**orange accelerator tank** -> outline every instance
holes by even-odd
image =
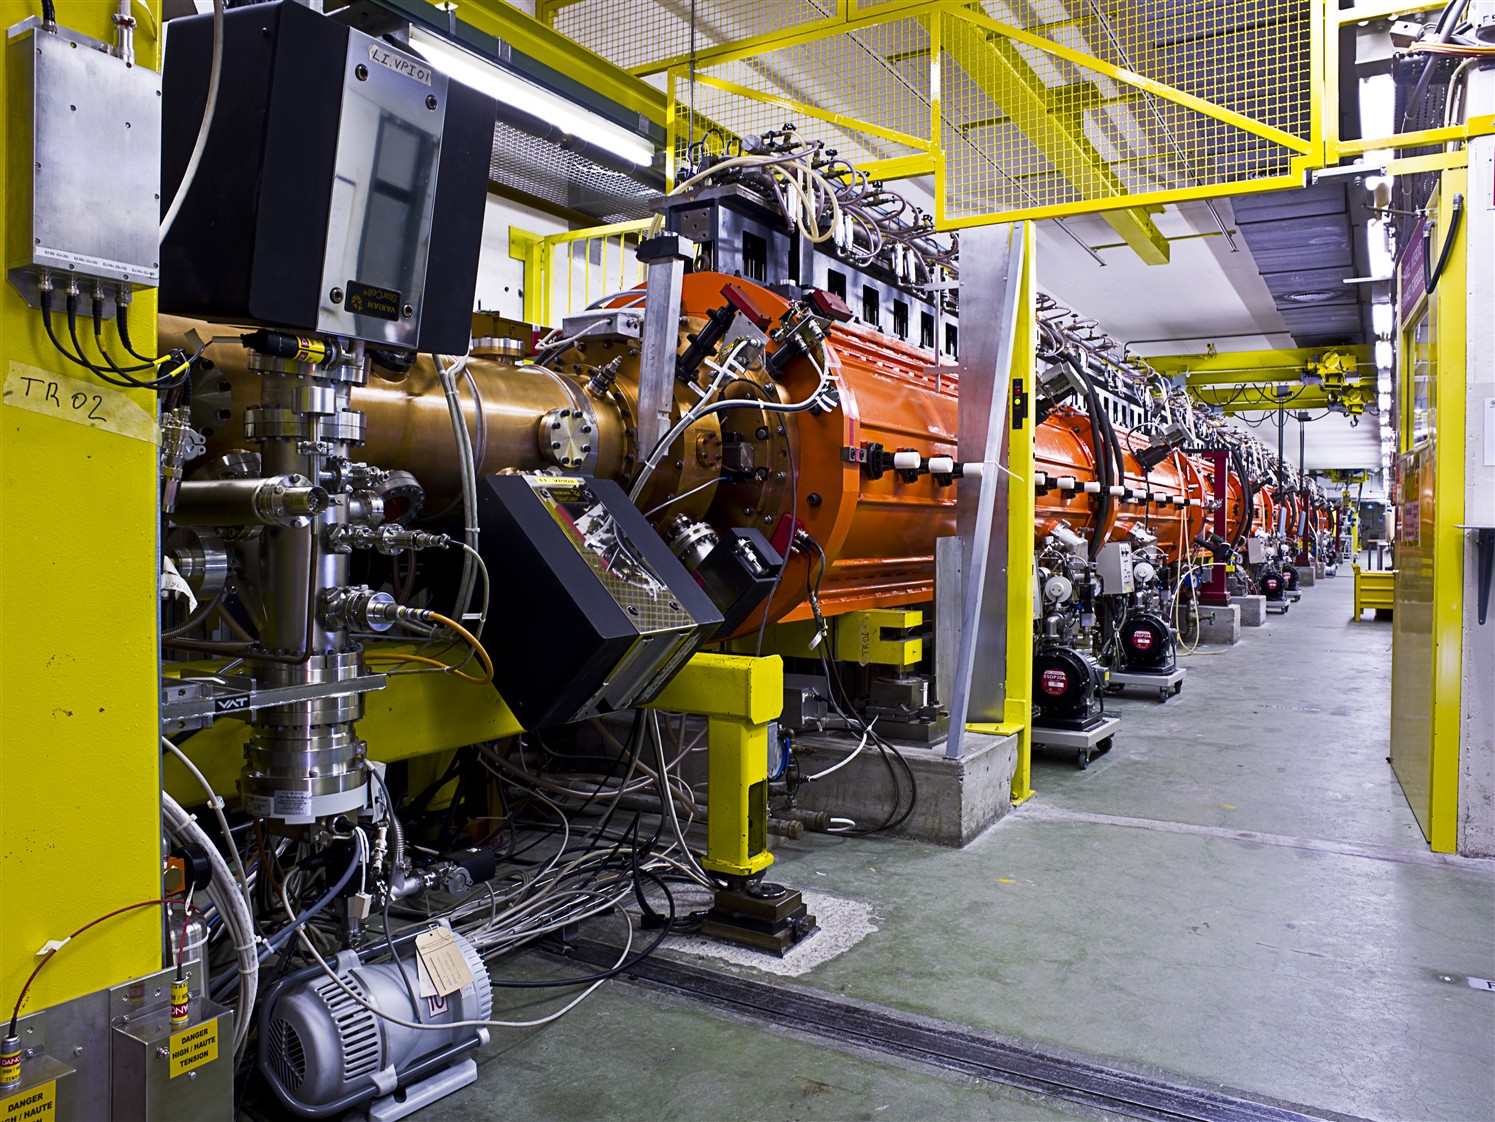
[[[768,611],[770,620],[801,620],[813,616],[806,590],[816,585],[822,612],[829,615],[870,608],[915,605],[932,601],[935,540],[955,533],[955,484],[944,485],[927,473],[910,480],[891,470],[874,479],[852,457],[875,443],[885,451],[914,450],[922,456],[956,456],[957,380],[952,367],[933,372],[934,355],[858,324],[837,324],[830,330],[826,352],[840,395],[840,407],[828,412],[769,413],[749,406],[720,413],[722,447],[729,460],[755,466],[757,478],[721,482],[705,519],[715,526],[755,527],[781,547],[790,536],[790,512],[825,552],[824,572],[817,553],[794,553]],[[722,302],[721,289],[728,281],[750,289],[758,305],[777,320],[788,306],[780,296],[719,274],[696,273],[685,276],[681,307],[693,326]],[[819,375],[811,362],[803,358],[791,364],[777,391],[784,402],[802,402],[815,390]],[[762,613],[753,613],[741,633],[756,629]]]
[[[1139,498],[1113,499],[1100,529],[1101,541],[1124,539],[1134,527],[1142,527],[1157,537],[1159,546],[1174,563],[1205,526],[1207,515],[1199,501],[1213,486],[1203,465],[1177,451],[1146,472],[1132,452],[1147,445],[1146,437],[1117,428],[1126,474],[1125,481],[1116,480]],[[1088,536],[1094,532],[1102,504],[1098,496],[1084,492],[1084,485],[1098,480],[1090,417],[1082,411],[1065,407],[1054,412],[1036,429],[1035,470],[1050,480],[1050,487],[1036,499],[1035,535],[1041,540],[1062,521]],[[1077,483],[1073,491],[1053,486],[1053,480],[1073,477]]]
[[[1253,507],[1252,533],[1260,533],[1269,535],[1273,532],[1277,516],[1277,505],[1269,488],[1261,487],[1255,492]]]

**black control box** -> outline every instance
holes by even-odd
[[[494,100],[441,74],[422,59],[289,0],[224,12],[221,87],[205,148],[180,211],[161,246],[160,304],[162,312],[360,339],[385,348],[465,354],[468,347],[496,111]],[[162,215],[184,177],[204,114],[214,41],[211,15],[172,20],[163,73]]]

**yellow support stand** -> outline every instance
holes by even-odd
[[[695,655],[648,708],[706,716],[708,723],[707,851],[702,865],[707,871],[731,877],[754,877],[768,868],[775,858],[767,850],[768,789],[768,724],[782,713],[783,667],[781,658],[705,653]]]

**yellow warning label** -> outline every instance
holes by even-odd
[[[7,1122],[45,1122],[56,1119],[56,1080],[33,1087],[0,1101],[0,1118]]]
[[[218,1020],[215,1019],[174,1034],[169,1039],[170,1063],[170,1077],[174,1078],[216,1059],[218,1055]]]

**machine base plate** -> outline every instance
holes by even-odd
[[[1123,687],[1132,686],[1158,690],[1160,701],[1166,702],[1168,698],[1181,692],[1182,684],[1188,671],[1184,668],[1176,667],[1171,670],[1154,672],[1110,670],[1107,693],[1120,693]]]
[[[1032,735],[1034,747],[1073,751],[1076,755],[1078,767],[1087,768],[1092,758],[1110,750],[1113,734],[1122,722],[1116,717],[1102,717],[1090,728],[1083,730],[1047,727],[1038,720],[1034,721]]]
[[[800,891],[764,883],[752,889],[740,888],[719,889],[716,893],[713,907],[702,922],[701,931],[705,935],[771,952],[782,957],[790,947],[818,930],[814,916],[809,914]]]

